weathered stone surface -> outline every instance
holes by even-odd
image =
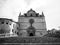
[[[20,25],[19,26],[19,30],[21,30],[23,32],[24,32],[23,29],[24,30],[28,33],[25,35],[25,33],[22,35],[29,36],[30,34],[36,36],[42,37],[43,36],[47,33],[46,26],[45,17],[43,13],[41,14],[43,15],[39,15],[39,13],[37,13],[33,10],[32,9],[30,10],[26,13],[25,12],[24,16],[21,16],[21,13],[18,18],[18,22]],[[39,31],[36,31],[37,30]],[[41,31],[40,32],[40,30],[41,30]],[[20,33],[21,32],[19,32],[19,33]],[[28,34],[29,35],[27,35],[27,34]]]

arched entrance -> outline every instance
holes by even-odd
[[[29,36],[35,36],[35,28],[34,27],[30,27],[27,29],[28,35]]]
[[[34,36],[34,34],[32,33],[30,33],[29,36]]]

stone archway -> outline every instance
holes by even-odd
[[[29,36],[35,36],[35,28],[34,27],[30,27],[27,29],[28,35]]]

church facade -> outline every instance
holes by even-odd
[[[34,10],[30,9],[31,10],[27,11],[28,12],[23,14],[25,15],[21,15],[21,13],[19,14],[18,19],[18,26],[19,24],[18,30],[19,36],[27,37],[30,36],[34,36],[41,37],[45,35],[46,34],[47,34],[46,24],[45,19],[45,15],[44,17],[43,11],[41,15],[40,14],[35,12]]]

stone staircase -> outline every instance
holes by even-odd
[[[53,43],[60,43],[60,38],[58,39],[59,38],[47,37],[8,37],[4,38],[0,38],[0,45],[50,45]],[[51,44],[49,44],[50,42]]]
[[[60,37],[59,39],[50,37],[10,37],[6,38],[0,38],[0,43],[51,43],[60,42],[60,39],[59,41]]]

